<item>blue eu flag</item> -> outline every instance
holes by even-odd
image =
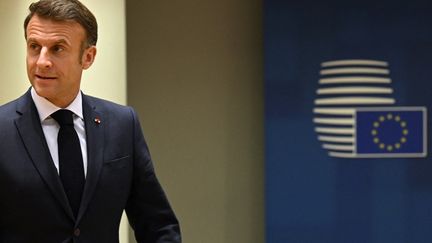
[[[355,125],[356,123],[356,154],[360,156],[389,157],[417,156],[420,157],[426,156],[426,109],[423,107],[389,107],[385,108],[370,108],[358,109],[356,112]]]

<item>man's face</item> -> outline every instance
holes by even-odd
[[[93,46],[82,51],[82,46],[86,36],[84,28],[78,23],[71,21],[55,21],[35,15],[31,19],[26,29],[27,51],[27,71],[28,77],[34,89],[40,96],[44,97],[54,104],[63,108],[69,105],[79,92],[82,71],[90,67],[94,60],[96,53],[96,48]]]

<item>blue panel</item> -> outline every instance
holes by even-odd
[[[393,91],[390,95],[396,100],[394,106],[421,106],[430,110],[432,103],[431,93],[432,89],[431,75],[432,59],[432,3],[424,3],[415,0],[408,3],[400,3],[396,1],[292,1],[264,0],[265,64],[266,186],[266,243],[366,243],[379,243],[432,242],[432,232],[429,227],[432,220],[432,165],[429,158],[395,158],[355,159],[330,157],[327,150],[322,148],[323,142],[317,139],[314,109],[318,94],[321,65],[324,61],[349,59],[369,59],[387,61]],[[408,115],[409,132],[420,133],[422,128],[417,123],[420,117]],[[409,152],[420,149],[418,145],[402,148]],[[385,139],[398,139],[390,132]],[[361,147],[362,152],[371,152],[370,147]]]
[[[361,111],[357,112],[356,117],[357,130],[356,131],[357,153],[360,154],[366,153],[383,154],[388,154],[423,153],[423,127],[424,113],[421,111],[409,111],[381,110],[379,111]]]

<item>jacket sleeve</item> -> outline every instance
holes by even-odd
[[[126,207],[126,211],[130,224],[134,231],[136,239],[138,243],[181,243],[181,237],[179,223],[156,176],[148,148],[144,138],[138,118],[134,110],[130,107],[133,120],[134,133],[133,172],[133,178],[131,190]]]

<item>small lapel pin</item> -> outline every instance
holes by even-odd
[[[96,124],[100,124],[101,122],[102,121],[98,118],[95,118],[94,121]]]

